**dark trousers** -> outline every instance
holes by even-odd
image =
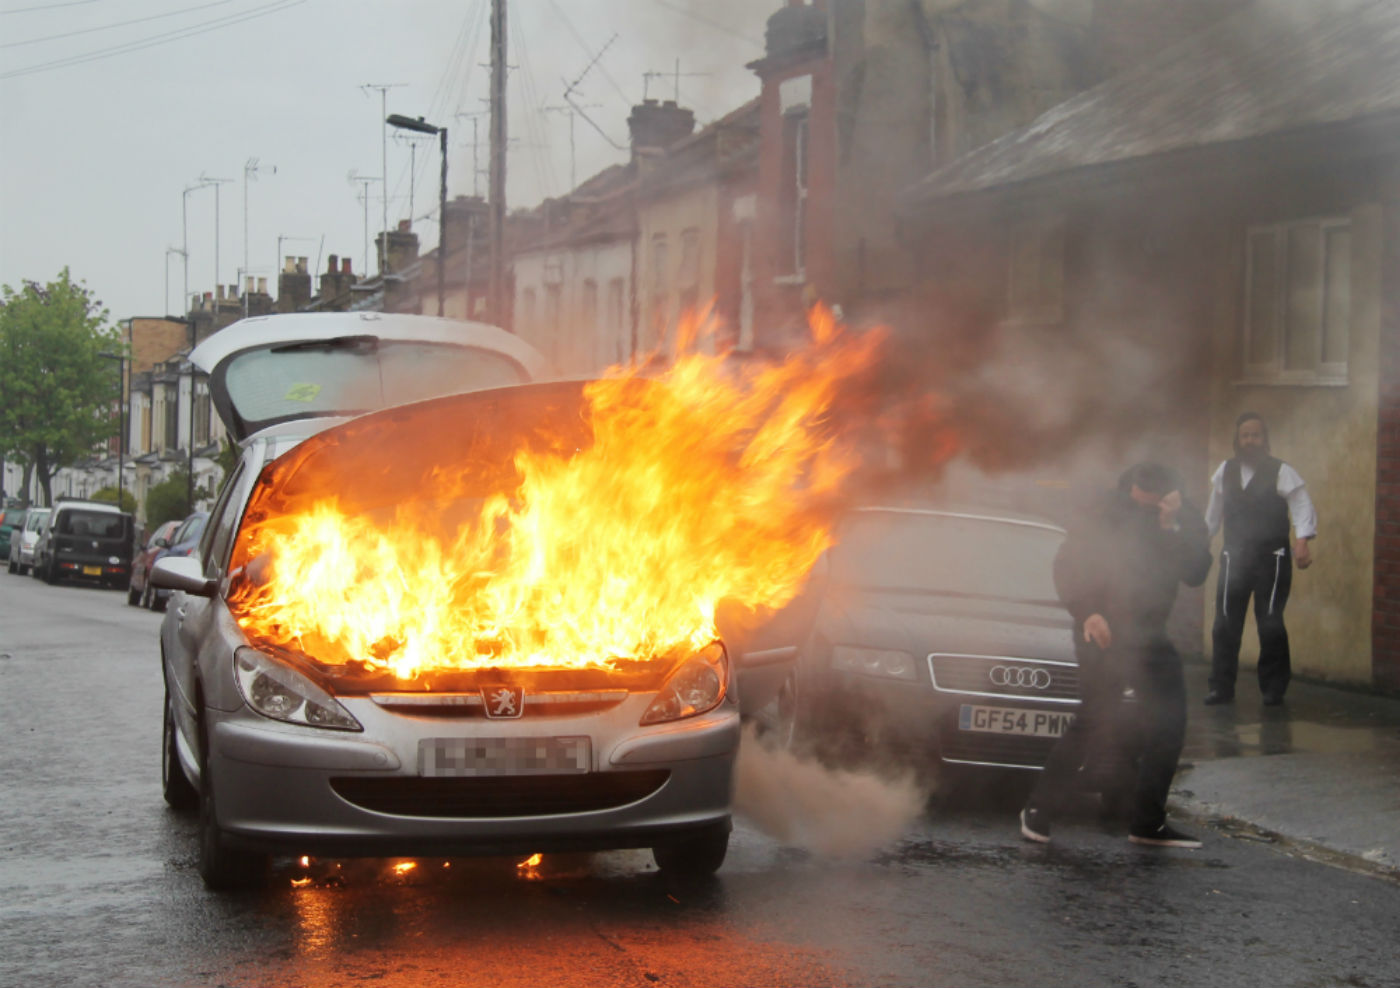
[[[1114,756],[1136,763],[1132,779],[1130,824],[1134,830],[1153,830],[1165,821],[1167,797],[1184,741],[1186,720],[1186,691],[1181,661],[1174,647],[1165,639],[1137,649],[1117,649],[1097,657],[1081,656],[1081,706],[1072,727],[1056,743],[1027,803],[1053,821],[1090,771],[1088,762]]]
[[[1291,586],[1292,564],[1290,549],[1286,547],[1276,551],[1267,549],[1227,549],[1222,552],[1217,582],[1216,615],[1213,627],[1211,690],[1229,696],[1235,692],[1240,647],[1247,609],[1252,596],[1260,649],[1257,671],[1260,690],[1265,694],[1283,695],[1291,678],[1290,648],[1283,617]]]

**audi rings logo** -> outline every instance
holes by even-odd
[[[1006,688],[1012,687],[1045,690],[1051,686],[1052,680],[1051,672],[1043,668],[1019,666],[995,665],[989,672],[990,682],[996,686]]]

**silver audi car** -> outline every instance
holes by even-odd
[[[150,581],[174,591],[159,635],[165,684],[162,777],[166,802],[199,813],[199,870],[208,887],[225,888],[262,880],[273,856],[477,855],[649,847],[662,871],[707,875],[720,867],[728,847],[733,764],[740,737],[740,695],[753,707],[770,703],[797,648],[756,631],[747,642],[727,641],[607,670],[467,668],[402,679],[380,666],[329,661],[308,639],[293,647],[248,634],[239,620],[239,603],[258,582],[260,562],[248,536],[281,500],[329,483],[342,506],[368,519],[416,507],[448,517],[486,496],[494,478],[510,475],[517,451],[541,444],[569,448],[588,441],[581,382],[537,383],[541,358],[515,336],[490,327],[412,316],[327,314],[247,319],[213,335],[191,357],[208,374],[215,407],[242,446],[242,456],[224,483],[195,556],[158,560]],[[462,465],[471,464],[480,489],[459,482]],[[459,477],[439,488],[421,477]]]

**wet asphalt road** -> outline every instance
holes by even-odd
[[[857,860],[828,860],[780,845],[741,822],[718,880],[699,887],[667,884],[644,851],[546,859],[537,873],[502,860],[328,861],[280,863],[268,891],[220,896],[204,892],[195,869],[194,821],[166,810],[159,793],[160,680],[156,644],[159,616],[127,607],[124,594],[81,587],[51,587],[0,571],[0,724],[5,734],[0,774],[0,986],[271,985],[485,985],[1080,984],[1389,985],[1400,983],[1400,885],[1294,858],[1249,840],[1211,832],[1200,852],[1142,850],[1086,821],[1062,831],[1051,848],[1024,844],[1015,830],[1011,799],[934,805],[893,846]]]

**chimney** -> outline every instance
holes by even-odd
[[[284,260],[284,266],[278,281],[278,296],[276,312],[295,312],[305,307],[311,300],[311,278],[307,270],[307,258],[287,256]]]
[[[255,287],[255,280],[253,276],[245,276],[245,289],[244,287],[245,294],[253,294]]]
[[[341,273],[347,275],[352,275],[352,260],[349,256],[344,258],[342,258],[341,267]]]
[[[633,161],[647,152],[654,154],[691,134],[694,130],[695,120],[693,111],[679,107],[674,100],[658,101],[654,99],[647,99],[634,107],[628,119]]]
[[[267,295],[267,277],[258,277],[256,280],[256,293],[262,295]]]
[[[411,231],[411,220],[400,220],[396,229],[376,239],[380,269],[388,275],[403,271],[417,260],[419,252],[419,241],[417,235]],[[464,244],[465,240],[455,240],[450,229],[448,231],[449,251],[455,244]],[[453,204],[449,203],[449,218]],[[387,241],[387,256],[385,245]]]
[[[788,0],[787,4],[768,17],[765,30],[765,49],[767,58],[825,45],[827,36],[827,11],[822,7],[804,3],[799,0]]]

